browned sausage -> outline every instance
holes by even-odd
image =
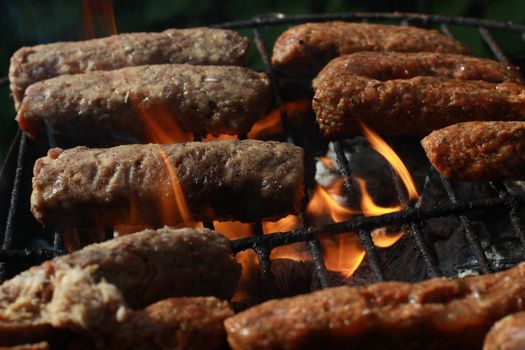
[[[307,349],[462,349],[481,349],[485,335],[493,324],[504,316],[525,309],[525,264],[521,264],[507,271],[488,275],[455,279],[438,278],[414,284],[398,282],[379,283],[363,288],[341,287],[331,288],[292,298],[270,301],[237,314],[225,322],[229,344],[234,350]]]
[[[21,128],[35,140],[46,135],[46,129],[58,135],[70,145],[108,146],[130,143],[161,142],[155,139],[155,130],[174,123],[184,131],[201,135],[210,134],[243,134],[249,131],[254,122],[265,114],[271,101],[270,84],[267,75],[242,67],[220,66],[164,65],[154,65],[125,68],[111,71],[101,71],[62,76],[36,83],[30,86],[18,111],[17,120]],[[164,132],[168,135],[176,130],[168,127]]]
[[[208,220],[234,220],[246,222],[254,222],[266,218],[279,218],[298,211],[303,193],[303,149],[291,144],[272,141],[265,142],[256,140],[197,142],[169,145],[128,145],[105,149],[91,149],[79,147],[63,151],[59,149],[50,149],[48,156],[35,161],[31,210],[39,221],[47,224],[81,226],[113,226],[119,224],[146,224],[158,226],[179,224],[190,219],[197,221]],[[186,218],[180,199],[184,199],[191,218]]]
[[[463,181],[516,180],[525,180],[525,122],[469,122],[452,125],[435,131],[420,141],[432,165],[445,177]]]
[[[9,73],[11,88],[17,109],[23,97],[25,89],[33,83],[60,75],[69,74],[75,74],[98,70],[112,70],[129,66],[171,63],[184,63],[204,65],[246,65],[248,50],[248,39],[233,31],[227,30],[204,28],[192,28],[190,29],[169,29],[160,33],[137,33],[116,35],[105,38],[74,42],[61,42],[30,47],[24,47],[15,52],[12,57]]]
[[[292,27],[280,35],[273,48],[272,64],[275,69],[287,75],[301,77],[313,77],[333,58],[342,55],[362,51],[382,51],[415,52],[425,51],[451,53],[468,53],[467,49],[460,43],[443,35],[436,31],[407,26],[399,26],[359,23],[337,22],[313,23],[308,23]]]
[[[354,135],[359,129],[357,118],[381,134],[417,136],[425,135],[436,129],[460,122],[479,120],[523,120],[525,116],[525,89],[523,85],[512,82],[493,83],[479,80],[462,80],[457,78],[472,78],[478,74],[463,74],[453,67],[447,69],[445,64],[436,64],[436,68],[430,68],[426,71],[415,70],[409,74],[419,74],[414,77],[408,76],[400,69],[391,69],[397,65],[389,63],[390,70],[382,68],[389,80],[381,80],[362,75],[356,74],[352,66],[346,67],[342,58],[327,65],[313,82],[315,93],[312,105],[321,131],[328,138],[338,138]],[[464,62],[463,66],[497,67],[497,64],[487,65],[482,61],[470,60]],[[481,68],[480,77],[492,68],[486,70]],[[501,81],[507,77],[500,71]],[[356,69],[360,74],[367,69]],[[427,74],[438,76],[420,76]],[[381,72],[372,69],[376,74]]]
[[[485,341],[483,346],[483,350],[521,350],[525,349],[525,312],[519,312],[508,316],[497,322],[494,325],[485,337]]]

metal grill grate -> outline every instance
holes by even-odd
[[[493,268],[467,215],[470,211],[506,209],[516,235],[525,248],[525,232],[520,212],[524,202],[522,198],[512,196],[501,183],[492,183],[493,187],[498,194],[497,198],[482,198],[467,202],[461,200],[449,180],[439,177],[449,201],[446,205],[431,207],[416,207],[408,200],[395,172],[391,171],[392,183],[396,191],[398,201],[404,206],[402,211],[374,217],[355,216],[349,221],[318,226],[309,226],[304,211],[308,198],[304,202],[302,218],[304,227],[286,232],[263,234],[260,222],[256,227],[256,235],[232,241],[231,246],[235,253],[252,248],[258,255],[264,283],[269,290],[273,290],[274,278],[271,271],[270,254],[273,248],[297,242],[306,242],[313,259],[315,270],[322,287],[329,287],[330,283],[319,240],[320,236],[334,235],[346,232],[356,232],[366,254],[365,258],[375,275],[377,281],[383,281],[388,279],[380,265],[377,250],[372,241],[371,230],[390,225],[400,225],[415,242],[419,253],[425,262],[428,276],[433,277],[442,275],[433,247],[427,243],[420,224],[426,220],[451,215],[459,217],[471,250],[484,274],[491,272]],[[264,31],[275,26],[332,20],[373,21],[396,21],[403,25],[439,25],[445,35],[453,37],[448,25],[458,25],[478,28],[481,37],[499,61],[510,62],[489,30],[494,29],[525,33],[525,25],[469,18],[462,18],[431,15],[388,13],[346,13],[342,14],[312,15],[288,17],[280,14],[261,15],[252,20],[224,23],[215,27],[252,30],[257,51],[272,81],[274,97],[277,107],[284,102],[277,89],[279,77],[272,71],[269,54],[263,39]],[[15,234],[19,234],[24,223],[20,216],[21,201],[27,200],[20,195],[25,173],[30,165],[27,148],[30,143],[19,130],[1,168],[0,179],[12,184],[2,245],[0,250],[1,274],[5,269],[6,265],[23,261],[37,262],[63,253],[60,234],[55,232],[49,249],[16,249],[13,245]],[[352,181],[348,160],[344,152],[342,139],[332,142],[336,153],[338,170],[343,177],[347,199],[355,199],[356,190]],[[288,141],[304,147],[306,156],[312,158],[313,150],[310,143],[290,128],[286,111],[281,111],[281,117],[285,133],[290,136]],[[6,79],[0,79],[0,84],[8,83]],[[208,227],[213,228],[213,223],[204,223]],[[430,167],[429,173],[435,171]]]

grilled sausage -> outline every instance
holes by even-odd
[[[445,177],[463,181],[520,180],[525,180],[525,122],[470,122],[452,125],[433,132],[422,140],[421,143],[432,165]]]
[[[426,52],[411,53],[391,52],[359,52],[334,58],[322,71],[320,78],[324,75],[333,76],[343,73],[347,75],[358,75],[382,81],[394,79],[407,79],[419,76],[432,76],[454,78],[461,80],[481,80],[494,83],[509,82],[523,83],[519,70],[516,67],[493,60],[457,54]]]
[[[519,312],[514,314],[507,316],[495,323],[486,336],[484,341],[483,350],[521,350],[525,348],[525,312]]]
[[[208,134],[245,134],[255,121],[264,115],[271,101],[270,84],[267,76],[242,67],[175,65],[155,65],[150,66],[129,67],[117,70],[92,72],[78,75],[68,75],[46,80],[32,85],[27,89],[25,98],[18,112],[17,119],[20,127],[34,139],[42,138],[47,128],[70,144],[98,146],[107,146],[129,143],[155,142],[156,130],[168,127],[164,132],[170,136],[170,122],[184,131],[201,135]]]
[[[469,52],[462,44],[455,40],[447,37],[434,30],[428,30],[407,26],[399,26],[359,23],[348,23],[337,21],[336,22],[314,23],[307,23],[293,27],[284,32],[276,41],[273,49],[272,64],[275,69],[286,75],[300,77],[313,77],[332,59],[341,55],[362,51],[379,51],[418,52],[425,51],[463,54]]]
[[[107,349],[155,349],[162,350],[185,349],[223,349],[227,347],[225,330],[223,324],[224,319],[232,316],[233,312],[228,302],[211,297],[196,297],[192,298],[175,298],[164,300],[149,306],[145,309],[133,313],[129,319],[116,325],[113,329],[109,329],[104,335],[106,341],[102,348]]]
[[[47,224],[81,226],[110,226],[118,224],[147,224],[157,226],[177,224],[189,220],[182,213],[186,205],[192,220],[230,220],[253,222],[266,218],[279,218],[298,211],[303,192],[303,149],[290,144],[271,141],[267,142],[252,140],[200,142],[169,145],[128,145],[105,149],[91,149],[80,147],[68,150],[52,149],[47,156],[38,160],[35,165],[31,201],[32,212],[39,221]]]
[[[525,296],[525,263],[510,270],[489,275],[454,279],[438,278],[414,284],[398,282],[378,283],[365,288],[337,287],[291,298],[270,301],[242,312],[225,321],[229,344],[234,350],[255,349],[261,350],[276,349],[381,349],[480,349],[485,335],[494,322],[508,314],[525,309],[522,301]]]
[[[248,39],[233,31],[227,30],[204,28],[193,28],[189,29],[171,29],[158,33],[137,33],[116,35],[105,38],[74,42],[61,42],[31,47],[24,47],[15,52],[12,57],[9,73],[10,85],[17,108],[23,98],[25,89],[30,85],[39,81],[66,74],[75,74],[98,70],[112,70],[130,66],[171,63],[186,63],[200,65],[245,65],[247,61],[248,47]]]
[[[78,331],[101,332],[110,322],[120,322],[126,319],[131,308],[139,308],[168,297],[185,296],[213,295],[223,298],[231,298],[240,274],[240,266],[234,260],[227,240],[216,232],[205,229],[175,229],[164,228],[156,231],[148,230],[88,246],[81,250],[65,256],[59,257],[32,268],[5,282],[0,287],[0,345],[34,341],[36,337],[49,337],[53,330],[65,328]]]
[[[479,120],[523,120],[525,116],[525,86],[512,82],[493,83],[477,80],[459,80],[460,75],[453,69],[448,72],[456,77],[424,76],[408,77],[402,72],[400,80],[394,75],[390,76],[391,80],[380,80],[361,75],[356,75],[352,69],[346,69],[341,59],[326,66],[313,82],[315,93],[312,105],[321,131],[328,138],[336,138],[354,135],[359,129],[357,118],[376,131],[388,135],[397,135],[418,136],[425,135],[436,129],[460,122]],[[431,71],[431,74],[438,74],[439,70]],[[423,71],[418,74],[428,74]]]

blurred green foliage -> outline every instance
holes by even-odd
[[[179,0],[175,1],[163,0],[140,1],[136,0],[114,0],[117,32],[146,31],[158,31],[171,27],[188,27],[249,18],[262,13],[279,12],[289,15],[326,12],[378,11],[424,12],[454,16],[464,16],[525,23],[525,0],[409,0],[399,1],[377,0],[373,1],[363,0],[297,0],[279,1],[275,0],[257,1],[235,0]],[[73,1],[59,0],[0,0],[0,72],[0,78],[7,75],[10,56],[18,47],[63,40],[77,40],[83,38],[83,5],[92,0],[77,0]],[[3,159],[7,147],[16,130],[15,114],[8,88],[4,85],[0,90],[0,159]],[[520,34],[494,31],[495,37],[515,62],[521,65],[525,59],[525,44]],[[452,31],[478,55],[491,56],[476,28],[452,26]],[[269,50],[272,41],[284,27],[277,27],[269,31],[267,40]],[[255,63],[257,56],[252,49],[250,57],[257,67],[261,68],[260,63]],[[246,35],[251,35],[251,31],[242,31]]]

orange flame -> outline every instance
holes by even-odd
[[[281,113],[286,112],[289,120],[302,119],[302,116],[310,109],[310,101],[305,98],[298,100],[285,102],[279,107],[274,109],[268,114],[255,123],[247,135],[248,138],[253,139],[262,139],[281,134],[283,133],[283,128],[281,120]]]
[[[374,216],[386,214],[402,210],[404,208],[400,204],[396,206],[390,207],[383,207],[376,204],[369,193],[366,186],[366,182],[362,179],[355,177],[355,179],[358,184],[361,194],[361,202],[362,214],[366,216]]]
[[[140,103],[135,103],[136,108],[144,123],[145,127],[145,131],[148,141],[159,144],[167,144],[188,142],[193,140],[193,133],[184,131],[181,129],[173,115],[163,107],[159,106],[145,108],[140,105]]]
[[[172,193],[175,200],[175,208],[172,207],[173,204],[169,198],[165,199],[160,197],[161,202],[161,206],[164,222],[173,222],[182,221],[185,226],[189,226],[191,227],[195,225],[192,220],[192,216],[187,204],[183,191],[176,173],[176,170],[172,162],[160,145],[155,145],[166,167],[171,184]],[[175,220],[173,216],[174,212],[178,212],[179,214]]]
[[[221,135],[215,136],[208,134],[201,140],[203,141],[207,141],[226,140],[238,140],[238,139],[237,135],[219,134]]]
[[[365,136],[369,142],[372,148],[382,155],[392,166],[397,175],[401,178],[409,194],[409,199],[415,200],[419,198],[419,195],[412,177],[404,164],[394,151],[380,136],[369,128],[363,123],[359,121]]]
[[[321,240],[321,245],[324,251],[324,261],[328,270],[337,271],[347,278],[351,276],[361,263],[365,255],[365,253],[357,238],[354,234],[343,234],[333,238]]]
[[[117,33],[114,11],[113,2],[106,0],[83,0],[83,20],[84,18],[83,30],[85,39],[90,39],[103,36],[113,35]]]
[[[289,215],[275,222],[267,221],[263,221],[262,224],[263,233],[267,234],[274,232],[283,232],[290,231],[297,228],[301,227],[301,222],[298,216],[293,215]]]
[[[258,258],[256,253],[250,250],[246,250],[237,254],[235,257],[236,261],[241,264],[242,268],[241,276],[235,294],[232,299],[237,302],[247,300],[250,292],[248,290],[258,272]],[[229,239],[236,239],[253,235],[253,225],[249,223],[233,222],[226,222],[214,221],[213,223],[215,229]]]
[[[389,232],[386,228],[379,228],[371,231],[372,238],[375,246],[382,248],[386,248],[391,246],[396,243],[399,239],[403,237],[405,233],[404,231],[393,232]]]

